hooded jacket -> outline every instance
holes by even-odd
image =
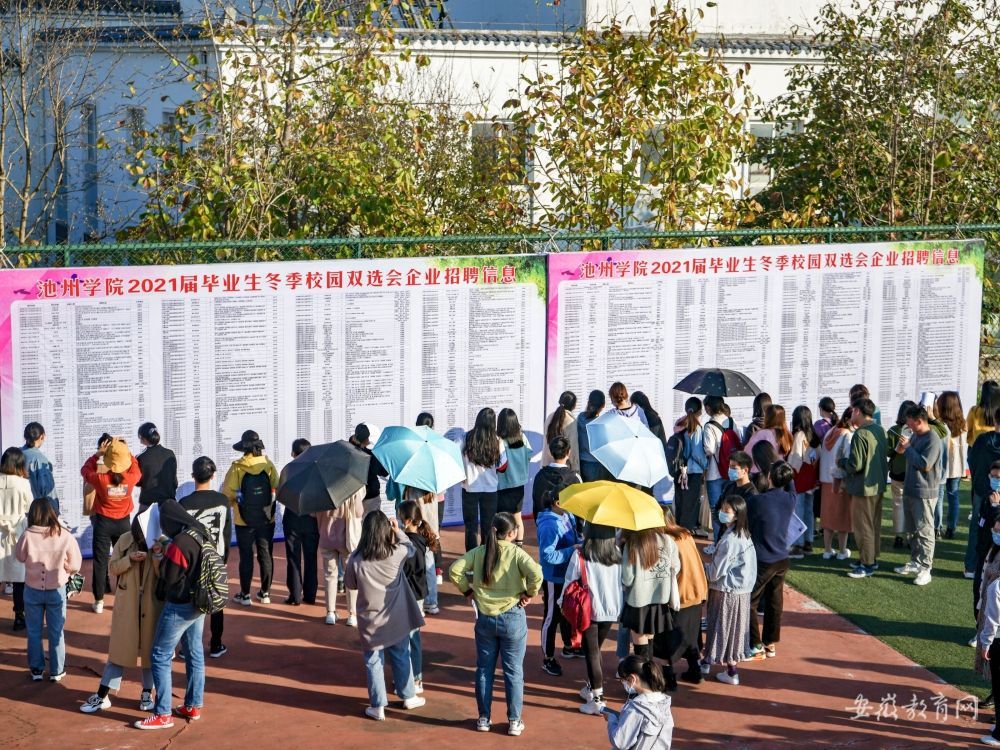
[[[661,693],[656,692],[641,694],[627,702],[618,716],[609,715],[607,725],[609,739],[613,750],[670,750],[672,741],[673,722],[670,697]]]
[[[990,465],[995,461],[1000,460],[1000,433],[992,431],[979,436],[969,450],[968,455],[968,462],[971,472],[973,493],[981,498],[987,498],[992,492],[989,479]]]

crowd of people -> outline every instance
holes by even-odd
[[[584,658],[588,681],[581,692],[581,713],[606,717],[612,748],[670,748],[673,725],[669,696],[680,680],[697,685],[708,675],[738,687],[742,662],[775,658],[781,637],[784,580],[791,561],[813,554],[845,562],[852,580],[878,573],[883,495],[891,487],[893,547],[909,546],[911,560],[894,571],[922,587],[932,580],[936,539],[954,537],[959,523],[958,482],[970,469],[974,498],[964,567],[973,587],[978,669],[1000,687],[1000,570],[1000,386],[990,380],[966,418],[957,392],[925,395],[903,403],[888,432],[865,385],[852,387],[843,412],[830,396],[819,400],[817,420],[807,405],[797,405],[790,416],[764,392],[754,399],[752,421],[740,428],[723,397],[687,398],[682,415],[665,423],[645,395],[619,383],[591,392],[579,413],[576,394],[564,392],[546,421],[543,445],[531,445],[514,410],[483,408],[462,441],[461,504],[466,552],[445,569],[440,537],[442,495],[397,484],[372,452],[371,429],[358,424],[349,443],[369,456],[368,477],[358,492],[334,509],[312,514],[283,511],[288,606],[317,603],[321,559],[327,624],[357,627],[370,700],[364,714],[381,722],[388,702],[384,668],[388,658],[395,692],[406,710],[424,706],[421,631],[426,617],[438,614],[445,575],[475,607],[477,730],[491,731],[493,685],[498,660],[504,680],[508,735],[526,731],[522,710],[528,627],[525,608],[541,594],[540,669],[558,679],[562,659]],[[141,669],[140,729],[159,729],[199,718],[205,700],[204,620],[209,618],[209,658],[224,657],[224,608],[208,604],[213,566],[225,566],[234,534],[239,558],[237,606],[270,605],[278,491],[284,482],[258,434],[248,429],[232,447],[238,455],[219,483],[214,460],[202,455],[191,466],[191,481],[179,490],[177,461],[151,422],[137,430],[143,451],[134,457],[124,439],[105,434],[81,470],[93,538],[92,611],[101,615],[108,591],[115,595],[106,665],[96,690],[79,708],[87,714],[107,710],[127,668]],[[74,537],[60,521],[53,466],[44,453],[45,429],[34,421],[24,429],[24,448],[9,447],[0,458],[0,578],[11,586],[15,630],[27,630],[27,656],[31,679],[60,681],[65,673],[64,626],[67,596],[80,587],[81,552]],[[560,492],[575,483],[616,479],[592,452],[587,426],[607,411],[641,423],[661,441],[674,486],[661,526],[637,531],[584,522],[561,507]],[[630,699],[620,713],[608,708],[600,649],[617,624],[617,675]],[[538,558],[526,551],[522,513],[532,456],[541,450],[542,464],[531,485]],[[180,648],[188,680],[182,705],[171,707],[171,662]],[[565,610],[581,584],[589,592],[587,626],[577,630]],[[290,446],[293,459],[311,447],[301,438]],[[383,513],[383,482],[397,513]],[[433,428],[433,416],[422,412],[416,424]],[[344,594],[346,620],[338,616],[339,595]],[[255,560],[260,588],[253,590]]]

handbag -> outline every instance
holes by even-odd
[[[85,580],[84,574],[74,573],[69,576],[65,586],[67,598],[74,596],[82,592]]]
[[[561,601],[561,610],[564,618],[572,629],[571,648],[581,648],[583,632],[591,625],[592,597],[587,578],[586,563],[581,551],[579,555],[580,567],[580,578],[569,583],[564,589]]]

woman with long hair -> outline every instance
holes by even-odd
[[[761,441],[754,445],[749,454],[752,460],[751,473],[751,478],[758,493],[767,491],[770,487],[769,473],[771,468],[780,458],[774,446],[766,441]],[[754,473],[754,467],[760,469]]]
[[[465,546],[467,551],[478,547],[480,537],[484,539],[488,536],[493,517],[497,511],[499,475],[507,470],[508,462],[503,442],[496,432],[496,415],[492,409],[487,407],[480,410],[476,418],[474,427],[465,436],[461,450],[466,477],[462,485],[462,509],[465,532]]]
[[[25,569],[14,553],[17,541],[27,528],[27,513],[32,501],[31,490],[24,453],[19,448],[11,447],[4,451],[0,460],[0,581],[12,584],[13,592],[13,631],[20,631],[26,628],[24,603]]]
[[[792,448],[793,437],[787,425],[786,414],[784,407],[773,403],[765,411],[763,428],[756,431],[746,444],[744,450],[752,455],[753,447],[761,441],[766,441],[773,446],[780,459],[786,460]]]
[[[583,543],[579,551],[570,558],[565,575],[565,585],[569,586],[573,582],[585,578],[585,585],[590,592],[591,610],[591,624],[583,633],[583,650],[586,661],[588,682],[580,693],[586,702],[580,708],[580,712],[591,715],[600,715],[606,706],[604,695],[604,683],[601,659],[601,646],[608,635],[613,624],[619,620],[622,604],[621,569],[622,556],[616,541],[616,528],[597,524],[587,523]]]
[[[853,427],[851,420],[854,408],[848,407],[835,426],[828,431],[821,442],[820,453],[820,479],[823,495],[822,522],[824,541],[823,559],[832,559],[835,555],[838,560],[849,560],[848,537],[852,529],[851,501],[842,484],[844,472],[837,464],[838,458],[848,453]],[[839,547],[835,552],[832,546],[834,534],[838,537]]]
[[[704,473],[708,466],[708,460],[704,450],[704,434],[700,419],[702,414],[702,401],[696,397],[689,397],[685,403],[685,414],[674,423],[674,432],[682,434],[684,466],[674,482],[674,493],[677,522],[682,526],[692,532],[699,527],[699,516]]]
[[[947,505],[947,515],[944,534],[945,539],[953,539],[959,518],[959,492],[960,482],[965,473],[967,456],[966,423],[959,394],[954,391],[945,391],[938,398],[936,408],[939,418],[948,428],[949,434],[945,447],[947,451],[946,491]]]
[[[325,623],[332,626],[337,623],[336,602],[339,593],[344,592],[348,607],[348,614],[345,624],[349,627],[357,627],[357,591],[343,587],[343,567],[358,544],[364,516],[364,500],[367,487],[362,487],[345,502],[333,509],[315,513],[319,532],[319,549],[324,571],[326,612]]]
[[[364,518],[359,543],[345,566],[345,586],[358,592],[358,625],[367,675],[369,702],[365,715],[378,721],[384,720],[384,707],[388,704],[383,666],[387,656],[391,665],[395,690],[406,709],[414,709],[424,705],[427,701],[416,693],[411,662],[410,634],[425,624],[416,599],[405,577],[404,562],[416,552],[408,537],[382,511],[373,511]]]
[[[811,411],[806,405],[799,405],[793,410],[792,423],[793,442],[787,460],[795,473],[796,513],[806,526],[805,532],[794,542],[790,555],[791,559],[801,559],[803,555],[812,553],[815,530],[814,495],[819,485],[818,456],[817,450],[822,443],[814,428]]]
[[[613,479],[610,473],[593,455],[590,451],[589,437],[586,429],[588,424],[600,416],[606,406],[606,399],[603,391],[594,390],[589,393],[586,407],[576,422],[577,430],[577,443],[579,450],[580,474],[584,482]]]
[[[643,409],[630,400],[628,389],[622,382],[615,382],[610,386],[608,394],[612,405],[612,411],[628,419],[636,419],[648,427],[648,421]]]
[[[46,662],[42,644],[43,622],[47,631],[49,676],[50,682],[60,682],[65,675],[65,653],[64,628],[66,616],[66,584],[70,575],[79,571],[82,564],[80,549],[73,535],[63,528],[55,511],[45,498],[34,499],[29,507],[27,518],[28,528],[16,543],[15,556],[25,567],[25,585],[24,596],[27,631],[27,657],[32,680],[42,681]]]
[[[433,564],[432,550],[439,544],[437,535],[421,515],[421,505],[415,500],[404,500],[399,507],[397,513],[404,532],[414,548],[414,554],[408,557],[404,564],[404,573],[409,586],[417,600],[418,607],[422,612],[429,592],[427,570],[428,559]],[[423,694],[422,669],[422,645],[420,629],[416,628],[410,633],[410,657],[416,693]]]
[[[497,417],[497,434],[502,442],[503,450],[507,458],[507,469],[498,475],[497,511],[510,513],[515,519],[518,527],[516,543],[523,544],[524,530],[521,513],[525,495],[525,489],[529,476],[530,461],[533,453],[532,448],[523,432],[516,413],[511,408],[503,408]]]
[[[53,465],[42,450],[42,446],[46,440],[45,428],[39,422],[29,422],[23,430],[24,444],[22,448],[27,466],[28,478],[31,486],[32,498],[47,498],[58,516],[60,512],[60,506],[57,492],[55,486]]]
[[[764,428],[766,409],[772,405],[772,398],[767,392],[761,392],[754,397],[752,409],[752,419],[745,429],[743,436],[744,450],[748,452],[747,444],[755,433]]]
[[[577,406],[577,397],[572,391],[565,391],[560,395],[557,409],[546,419],[542,453],[541,465],[545,466],[553,462],[552,456],[548,449],[549,442],[556,437],[562,435],[570,442],[571,450],[568,464],[575,472],[580,473],[579,434],[577,421],[573,413]]]
[[[501,661],[504,679],[509,735],[518,736],[525,730],[522,715],[524,683],[523,666],[528,631],[525,608],[538,592],[542,582],[542,568],[520,547],[512,543],[516,533],[516,523],[508,513],[497,513],[494,518],[484,544],[469,551],[453,563],[449,570],[450,579],[466,597],[474,600],[477,610],[475,633],[477,658],[476,693],[478,712],[477,731],[489,732],[491,728],[491,711],[496,662]]]
[[[971,447],[979,436],[994,430],[996,423],[995,415],[1000,408],[1000,385],[994,380],[987,380],[982,383],[979,403],[972,407],[969,411],[967,419],[967,445]]]

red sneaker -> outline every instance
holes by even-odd
[[[196,707],[180,706],[174,708],[174,713],[178,716],[186,719],[190,721],[195,721],[201,718],[200,708]]]
[[[150,730],[167,729],[174,726],[171,715],[157,715],[153,714],[145,719],[134,723],[134,727],[141,730]]]

